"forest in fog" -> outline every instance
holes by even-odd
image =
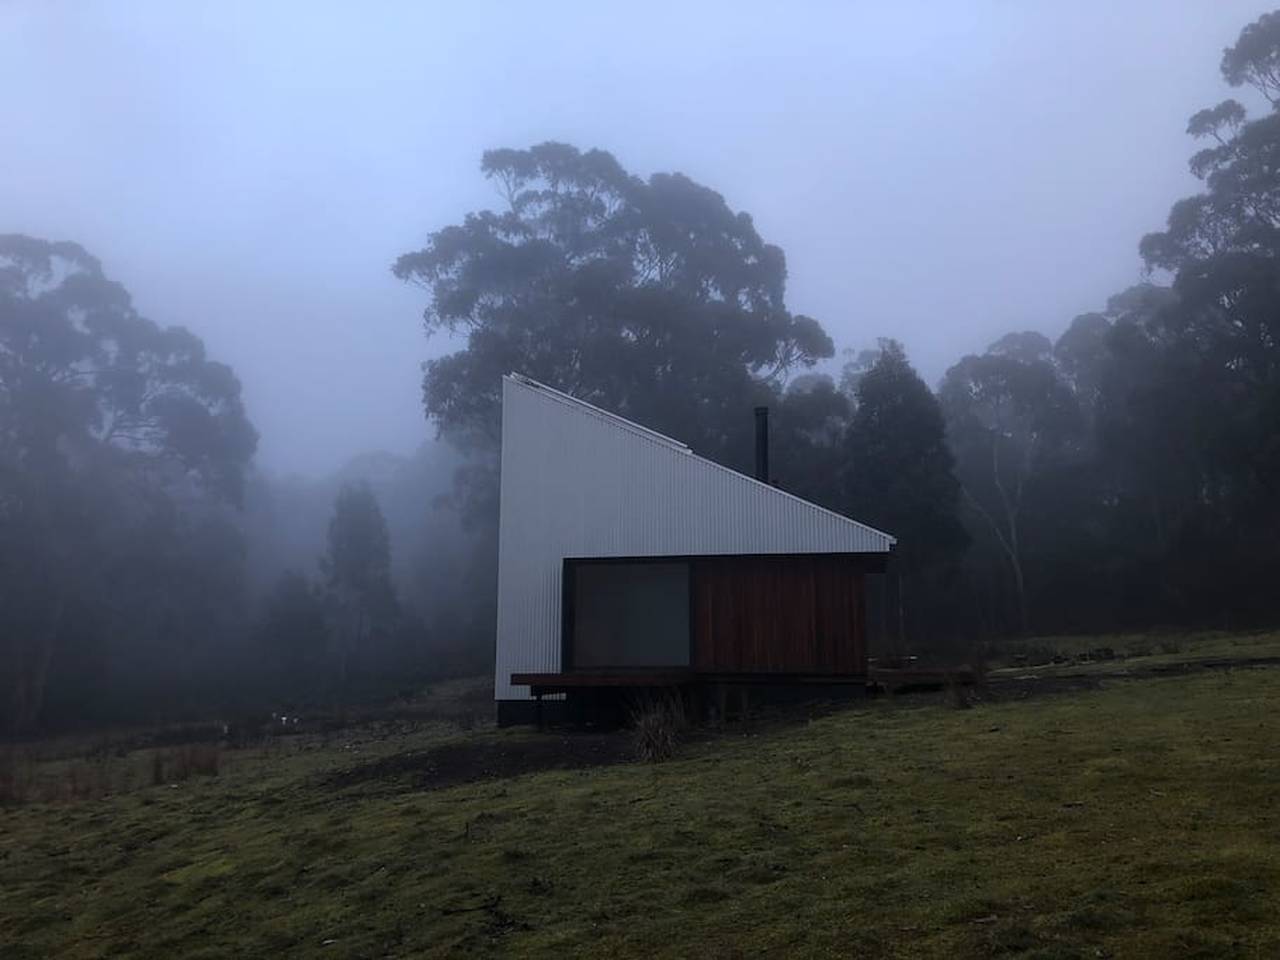
[[[256,465],[257,434],[236,373],[191,331],[142,314],[91,251],[62,238],[0,235],[0,730],[15,732],[347,702],[392,695],[437,678],[482,673],[492,664],[500,376],[514,370],[688,443],[698,453],[750,474],[754,405],[771,407],[773,482],[790,491],[897,536],[907,650],[954,662],[996,637],[1174,627],[1241,628],[1280,621],[1280,489],[1280,13],[1250,23],[1221,58],[1222,81],[1239,95],[1193,114],[1186,130],[1199,193],[1171,201],[1167,223],[1135,241],[1148,271],[1141,281],[1046,332],[1014,328],[978,353],[957,357],[936,385],[921,379],[902,345],[871,316],[857,318],[862,341],[836,343],[820,319],[788,309],[786,257],[715,189],[678,173],[637,177],[609,152],[556,142],[485,152],[479,173],[497,189],[494,207],[431,229],[425,244],[396,258],[388,278],[418,292],[426,334],[454,347],[424,363],[420,405],[436,436],[411,456],[370,452],[326,478],[285,477]]]

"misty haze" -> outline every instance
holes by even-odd
[[[0,804],[0,957],[826,956],[1091,958],[1280,957],[1280,590],[1280,12],[1246,2],[879,4],[184,4],[11,0],[0,10]]]

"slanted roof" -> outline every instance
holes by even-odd
[[[698,455],[681,442],[523,376],[512,373],[504,381],[503,508],[518,512],[530,506],[547,522],[572,528],[563,556],[623,556],[772,553],[886,552],[896,540],[890,535]],[[503,520],[521,521],[504,513]]]

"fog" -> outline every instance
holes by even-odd
[[[202,4],[9,3],[0,8],[0,82],[3,86],[0,204],[4,230],[84,244],[157,323],[186,325],[241,376],[251,419],[261,435],[257,462],[274,472],[326,475],[362,451],[411,452],[430,432],[420,403],[420,361],[448,349],[446,341],[424,339],[420,319],[427,295],[392,278],[389,264],[438,229],[499,200],[477,168],[483,150],[556,140],[609,150],[633,173],[679,171],[723,193],[731,208],[750,212],[762,237],[787,252],[789,309],[819,318],[841,350],[895,335],[930,385],[959,355],[980,350],[1009,328],[1060,333],[1068,320],[1142,277],[1136,239],[1161,225],[1172,200],[1195,190],[1187,168],[1186,116],[1226,95],[1216,68],[1222,50],[1265,6],[1251,2],[1016,4],[653,4],[627,9],[598,4]]]
[[[501,375],[513,371],[682,441],[701,456],[766,483],[895,538],[877,603],[881,615],[860,656],[949,668],[983,661],[998,645],[1127,631],[1256,629],[1280,623],[1270,572],[1280,564],[1280,304],[1274,269],[1280,258],[1280,14],[1253,4],[686,4],[629,9],[597,4],[219,4],[30,2],[0,5],[0,578],[0,736],[109,725],[368,706],[461,678],[493,696],[498,585],[501,426]],[[769,457],[756,460],[753,407],[770,409]],[[528,501],[578,503],[540,473]],[[605,518],[547,516],[551,529],[616,522]]]

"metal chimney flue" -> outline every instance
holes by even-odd
[[[769,458],[769,408],[765,406],[758,406],[754,408],[755,418],[755,478],[765,483],[770,483]]]

